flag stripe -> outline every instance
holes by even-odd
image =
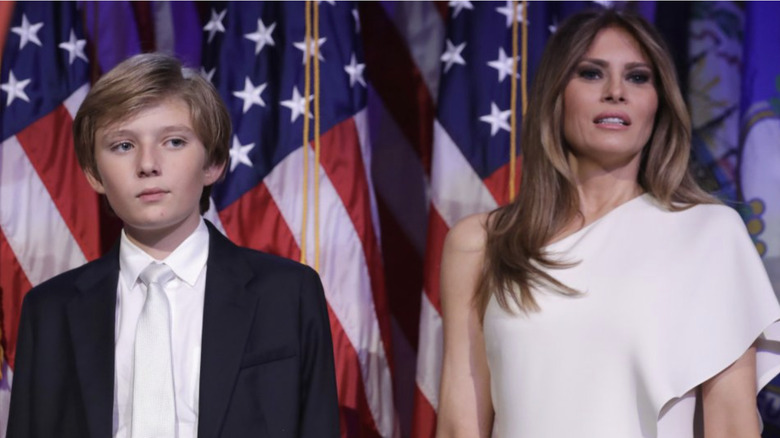
[[[15,291],[27,291],[32,287],[5,236],[4,232],[0,228],[0,273],[0,299],[2,322],[2,343],[5,353],[5,358],[13,368],[15,357],[15,351],[18,329],[18,325],[22,302],[24,295],[15,293]]]
[[[331,334],[333,342],[338,394],[340,409],[340,422],[342,437],[381,437],[376,431],[378,430],[369,406],[363,380],[354,378],[361,375],[361,368],[359,359],[350,341],[329,305],[328,310],[331,327]]]
[[[422,287],[423,281],[423,259],[417,252],[408,235],[403,231],[393,215],[388,211],[388,207],[380,200],[379,204],[380,214],[382,218],[383,251],[384,259],[391,262],[386,263],[385,267],[390,309],[405,337],[415,351],[417,350],[419,321],[419,315],[415,309],[419,309],[421,297],[419,291]],[[418,293],[408,293],[415,289]],[[397,374],[393,375],[397,378]]]
[[[74,92],[63,101],[63,105],[69,114],[71,119],[75,119],[76,114],[81,104],[86,97],[90,88],[89,84],[84,84],[84,85],[75,90]],[[75,158],[75,151],[74,156]],[[72,141],[71,144],[72,147]]]
[[[373,226],[374,216],[371,206],[370,193],[360,144],[358,142],[358,132],[354,119],[362,119],[366,116],[364,110],[333,128],[321,137],[322,148],[326,152],[321,155],[321,164],[331,181],[343,204],[360,239],[367,264],[376,315],[379,324],[382,341],[392,374],[391,331],[385,288],[385,283],[382,259],[376,232]]]
[[[243,196],[219,213],[219,217],[229,238],[239,245],[275,254],[295,260],[300,259],[300,250],[298,244],[270,194],[265,184],[260,184],[244,194]]]
[[[375,194],[376,192],[373,180],[370,176],[370,172],[372,167],[373,147],[369,133],[370,129],[367,108],[364,108],[356,113],[352,119],[353,120],[357,136],[357,142],[362,160],[362,166],[361,173],[367,189],[366,194],[371,216],[371,225],[373,226],[374,238],[381,247],[381,237],[378,204]]]
[[[86,259],[78,243],[69,231],[68,227],[39,176],[16,137],[12,137],[3,142],[0,154],[0,226],[10,246],[31,284],[36,285],[57,274],[85,263]]]
[[[424,270],[427,274],[424,280],[424,294],[439,314],[441,314],[439,289],[440,285],[440,276],[435,274],[439,273],[444,241],[449,228],[443,219],[435,208],[431,208],[429,215],[428,232],[429,237]]]
[[[436,146],[433,157],[434,161],[433,165],[436,170],[431,176],[432,203],[448,227],[453,226],[457,221],[470,214],[493,210],[497,205],[495,200],[478,175],[444,128],[437,120],[434,127],[436,139]]]
[[[439,84],[439,75],[441,68],[439,56],[442,50],[445,33],[444,19],[433,2],[387,2],[381,3],[386,13],[393,23],[399,35],[403,40],[403,45],[408,49],[411,60],[416,66],[434,103],[438,92]],[[406,74],[414,74],[412,70]]]
[[[416,373],[416,389],[414,402],[413,429],[415,438],[432,438],[435,432],[436,418],[436,411],[438,404],[439,381],[443,357],[441,306],[440,299],[440,278],[439,273],[444,240],[449,228],[436,209],[432,207],[429,214],[428,235],[428,242],[424,272],[427,274],[424,279],[425,287],[422,293],[419,330],[419,343]]]
[[[353,346],[358,353],[367,399],[380,433],[384,436],[392,436],[395,420],[392,396],[392,385],[388,361],[382,342],[372,295],[364,293],[370,288],[370,278],[360,239],[348,214],[324,170],[320,175],[320,235],[323,239],[321,246],[321,267],[320,272],[328,301]],[[300,230],[302,222],[302,188],[303,149],[299,148],[289,155],[271,171],[264,180],[282,215],[295,236],[296,242],[300,242]],[[309,261],[314,259],[314,248],[312,244],[306,249]],[[308,233],[313,236],[313,219],[307,221]],[[310,168],[314,167],[314,154],[309,154]],[[308,199],[315,199],[312,192]],[[345,265],[353,268],[343,269]]]
[[[435,113],[433,101],[420,71],[417,67],[403,39],[394,25],[385,14],[381,4],[374,2],[360,2],[361,20],[371,24],[362,27],[366,56],[367,74],[370,81],[409,142],[413,147],[420,159],[426,172],[430,172],[432,136],[431,127]],[[405,87],[398,87],[398,83],[404,83]]]
[[[427,293],[423,297],[421,309],[420,346],[418,353],[417,386],[428,402],[434,409],[438,408],[439,379],[441,374],[442,358],[443,353],[441,341],[442,337],[442,321],[439,310],[428,299]]]
[[[509,189],[508,185],[510,169],[510,163],[507,163],[497,169],[488,177],[484,179],[484,184],[495,200],[497,200],[499,205],[505,205],[509,203]],[[515,193],[518,193],[520,180],[522,169],[522,159],[520,155],[516,161],[515,184]]]
[[[371,119],[372,158],[374,163],[371,173],[377,196],[383,200],[396,221],[413,246],[419,258],[423,255],[426,241],[425,226],[427,222],[427,211],[429,200],[427,195],[429,182],[419,156],[402,133],[400,128],[375,93],[371,92]],[[384,236],[383,241],[393,236]],[[418,287],[415,293],[419,293]]]
[[[39,119],[17,134],[17,138],[38,177],[45,187],[73,236],[87,259],[97,258],[99,254],[99,237],[95,230],[95,225],[98,221],[98,207],[97,196],[87,182],[77,162],[71,134],[72,118],[65,106],[59,106],[53,111]]]
[[[424,396],[419,387],[415,387],[414,400],[415,408],[412,423],[412,438],[433,438],[435,435],[437,419],[436,415],[436,411],[431,405],[427,398]]]
[[[419,326],[419,304],[423,273],[423,257],[425,249],[428,203],[428,181],[419,158],[402,133],[394,120],[389,114],[376,93],[370,89],[369,97],[371,120],[372,178],[376,192],[381,227],[382,247],[387,288],[388,303],[392,316],[405,339],[395,339],[394,347],[399,342],[405,342],[416,352]],[[400,374],[412,374],[416,363],[414,354],[408,362],[397,357],[398,353],[394,351],[394,379],[398,380]],[[399,408],[413,404],[410,394],[405,400],[399,392],[396,397]],[[414,387],[410,386],[404,393],[411,394]]]

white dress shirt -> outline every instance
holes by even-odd
[[[208,256],[209,233],[203,219],[194,232],[186,239],[164,260],[156,260],[169,266],[177,276],[165,286],[171,310],[171,335],[173,375],[175,392],[177,438],[197,438],[200,364],[203,314],[205,290],[206,264]],[[124,229],[121,233],[119,255],[120,270],[117,293],[115,335],[115,377],[113,419],[113,436],[117,438],[128,438],[132,415],[132,400],[135,329],[145,300],[145,287],[138,277],[142,270],[155,260],[127,238]]]

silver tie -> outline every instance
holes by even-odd
[[[173,438],[175,434],[175,412],[174,389],[172,371],[171,327],[168,300],[163,286],[176,276],[166,264],[152,263],[140,275],[140,279],[147,287],[147,293],[144,305],[137,324],[135,340],[133,394],[131,433],[132,438]]]

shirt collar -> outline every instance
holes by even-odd
[[[119,253],[120,273],[120,279],[129,289],[133,287],[142,271],[151,263],[155,261],[164,263],[170,267],[179,279],[193,287],[208,258],[209,238],[209,232],[202,217],[199,224],[192,234],[185,239],[176,249],[163,260],[156,260],[132,242],[127,236],[123,228],[121,232]]]

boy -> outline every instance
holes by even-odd
[[[119,241],[104,257],[42,283],[27,294],[22,310],[8,429],[8,438],[33,437],[335,437],[339,436],[336,385],[328,316],[321,284],[315,271],[294,262],[236,246],[200,217],[208,206],[210,186],[222,176],[229,158],[230,118],[213,85],[166,54],[143,54],[126,60],[99,80],[86,97],[74,121],[74,143],[79,162],[92,188],[103,194],[124,225]]]

